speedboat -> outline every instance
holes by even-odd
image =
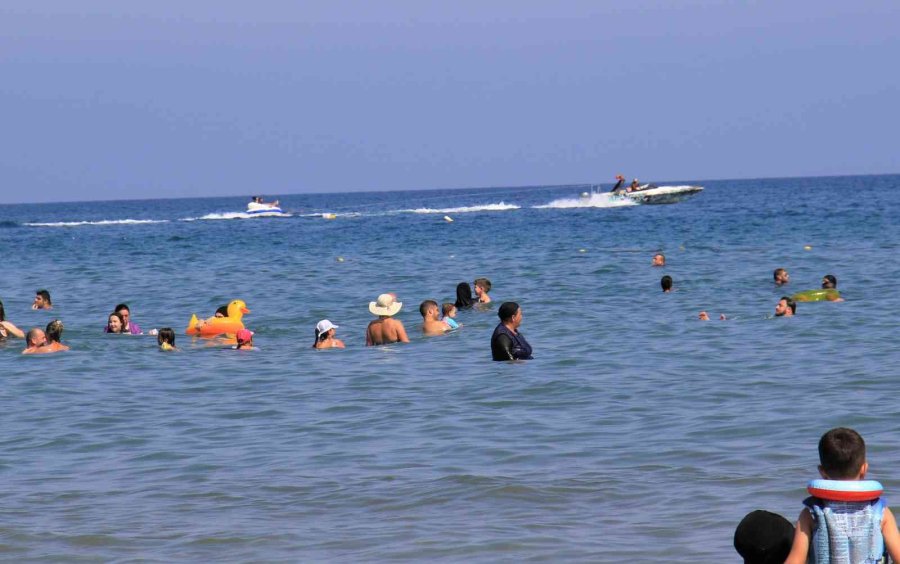
[[[670,204],[677,203],[694,196],[702,191],[704,187],[688,185],[670,186],[657,186],[653,184],[645,184],[630,192],[617,192],[620,196],[631,199],[640,204]]]
[[[249,202],[247,205],[247,209],[246,214],[256,216],[263,215],[279,215],[284,214],[282,210],[277,204],[271,203],[267,203]]]

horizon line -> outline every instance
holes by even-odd
[[[572,186],[601,186],[605,184],[613,185],[613,182],[599,183],[582,183],[519,185],[510,185],[455,187],[413,188],[399,189],[348,189],[339,191],[319,192],[292,192],[270,195],[274,197],[305,195],[358,194],[367,194],[393,192],[417,192],[438,190],[457,191],[477,189],[485,190],[553,188]],[[0,206],[60,204],[65,203],[101,203],[124,202],[156,201],[223,198],[254,197],[235,194],[227,194],[215,196],[181,196],[161,198],[151,198],[141,197],[109,199],[81,199],[48,201],[0,202]],[[741,181],[754,180],[774,180],[808,178],[834,178],[891,176],[900,175],[900,171],[891,173],[839,174],[806,176],[800,175],[777,176],[769,177],[739,177],[697,180],[697,182],[719,182],[737,180]],[[661,182],[678,182],[684,180],[666,180]],[[268,196],[268,192],[260,192]],[[258,191],[251,194],[259,194]]]

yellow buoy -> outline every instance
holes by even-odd
[[[333,213],[323,213],[322,215],[323,219],[331,220],[336,219],[336,215]]]

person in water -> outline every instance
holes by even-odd
[[[487,304],[491,302],[489,292],[492,286],[490,280],[486,278],[477,278],[474,282],[474,289],[478,304]]]
[[[468,309],[472,308],[475,302],[472,296],[472,290],[470,286],[467,282],[461,282],[457,285],[456,292],[456,300],[455,305],[458,310]]]
[[[368,325],[366,333],[366,346],[383,345],[398,342],[408,343],[409,340],[402,322],[392,317],[402,309],[402,302],[398,302],[394,294],[386,293],[378,296],[377,300],[369,303],[369,312],[379,317]]]
[[[444,333],[452,329],[449,324],[439,318],[439,308],[437,302],[433,300],[425,300],[420,305],[419,311],[423,318],[422,330],[425,335],[435,335]]]
[[[5,339],[10,336],[20,338],[24,338],[25,336],[24,332],[15,325],[6,319],[5,314],[5,310],[2,301],[0,301],[0,340]]]
[[[856,502],[830,501],[810,496],[803,503],[805,507],[800,513],[791,551],[784,564],[804,564],[809,561],[822,562],[881,562],[885,554],[889,555],[892,562],[900,562],[900,535],[894,515],[881,499]],[[830,430],[821,437],[818,446],[820,464],[817,469],[824,480],[859,481],[865,479],[868,470],[865,441],[854,429],[838,427]],[[847,551],[842,554],[830,554],[840,547]],[[808,559],[811,551],[814,559]]]
[[[790,296],[782,296],[775,308],[775,317],[790,317],[795,315],[797,306],[796,302]]]
[[[32,310],[47,309],[52,309],[52,301],[48,290],[44,289],[38,289],[36,293],[32,306]]]
[[[491,339],[491,345],[492,357],[494,361],[524,360],[532,360],[533,349],[518,329],[522,321],[523,316],[521,308],[516,302],[504,302],[497,311],[500,322],[495,329]]]
[[[734,547],[744,560],[744,564],[782,564],[790,553],[795,533],[794,525],[783,516],[764,510],[755,510],[745,516],[736,528],[733,540]]]
[[[830,289],[837,290],[837,280],[835,276],[831,274],[826,274],[823,278],[821,287],[824,289]],[[835,292],[836,293],[828,293],[825,300],[839,302],[844,300],[840,297],[839,293]]]
[[[104,330],[105,333],[121,334],[126,332],[125,329],[125,323],[123,318],[119,312],[111,312],[108,317],[108,322]]]
[[[157,339],[160,351],[168,352],[177,350],[175,343],[175,333],[173,329],[169,327],[163,327],[165,328],[160,328],[157,334]]]
[[[663,293],[668,293],[672,292],[673,282],[672,277],[668,275],[664,275],[661,279],[660,283],[661,287]]]
[[[623,185],[625,181],[625,180],[624,176],[620,175],[616,175],[616,177],[615,177],[617,181],[613,188],[609,191],[612,192],[617,192],[621,191]]]
[[[788,284],[790,277],[788,272],[783,268],[778,268],[773,271],[773,276],[774,282],[776,286],[782,286]]]
[[[458,323],[455,319],[458,310],[454,303],[447,302],[442,304],[442,319],[450,328],[452,330],[459,328],[461,324]]]
[[[665,256],[661,253],[656,253],[652,259],[651,266],[656,267],[664,267],[666,264]]]
[[[118,313],[122,320],[123,324],[123,330],[118,332],[141,336],[142,332],[139,326],[130,320],[130,307],[126,304],[122,303],[115,306],[114,312]],[[109,332],[107,324],[107,328],[103,331]]]
[[[336,348],[345,348],[345,343],[335,337],[336,330],[339,326],[335,325],[327,319],[323,319],[315,326],[315,340],[313,348],[317,349]]]
[[[254,350],[253,341],[253,332],[245,328],[246,329],[241,329],[235,334],[237,344],[232,348],[236,350]]]
[[[64,326],[62,322],[58,319],[52,321],[46,326],[45,333],[48,352],[52,352],[65,351],[69,350],[69,346],[63,345],[60,341]]]
[[[26,348],[24,349],[22,354],[32,354],[48,352],[53,352],[46,349],[47,341],[45,332],[39,328],[33,328],[27,332],[25,339],[26,339]]]

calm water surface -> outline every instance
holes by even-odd
[[[24,357],[20,339],[0,344],[0,558],[19,561],[227,561],[706,562],[737,561],[731,544],[734,527],[746,512],[762,507],[795,518],[817,465],[816,444],[823,431],[840,424],[857,428],[868,441],[871,476],[884,482],[890,501],[900,489],[900,412],[892,399],[900,374],[897,336],[900,176],[706,182],[698,197],[674,206],[612,206],[577,198],[586,187],[569,187],[282,196],[286,218],[230,219],[245,206],[241,198],[0,206],[1,296],[9,320],[25,329],[61,318],[70,353]],[[516,364],[490,362],[489,340],[497,310],[460,312],[461,331],[431,339],[419,336],[418,303],[427,298],[451,302],[457,282],[490,277],[496,303],[513,299],[524,307],[523,332],[535,348],[535,361]],[[182,335],[192,312],[204,317],[235,297],[246,301],[258,351],[236,352]],[[397,292],[411,345],[364,348],[368,302],[387,291]],[[769,319],[782,292],[772,285],[772,269],[782,266],[791,272],[791,292],[818,287],[823,274],[835,273],[846,302],[801,304],[794,319]],[[153,338],[103,335],[107,312],[126,301],[142,328],[174,327],[181,353],[159,354]],[[324,317],[339,325],[347,350],[312,351],[314,324]],[[29,310],[35,289],[47,287],[57,307],[49,313]],[[677,292],[664,296],[658,288],[662,274],[673,276]],[[649,267],[655,251],[667,254],[666,268]],[[714,321],[696,321],[699,310],[708,310]]]

